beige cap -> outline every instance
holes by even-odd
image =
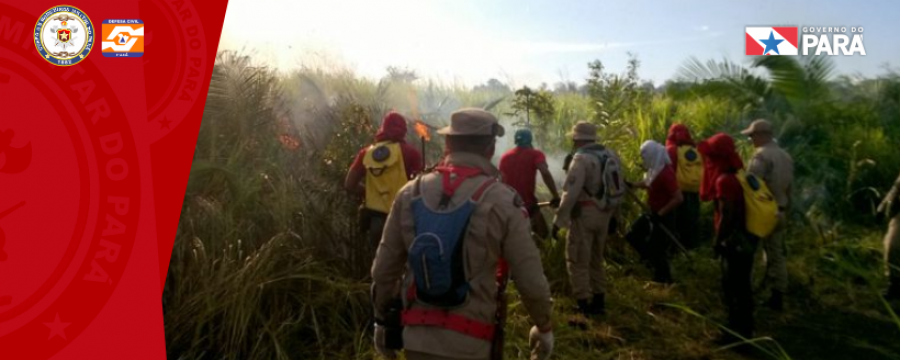
[[[450,125],[437,131],[443,135],[471,135],[494,136],[501,137],[505,134],[505,130],[499,123],[497,118],[489,112],[482,109],[474,108],[464,108],[452,113],[450,117]]]
[[[773,133],[773,128],[772,124],[768,121],[764,119],[759,119],[752,122],[749,127],[741,131],[741,134],[748,136],[755,133]]]
[[[572,129],[567,135],[577,141],[582,140],[586,140],[597,141],[597,126],[591,123],[584,121],[579,121]]]

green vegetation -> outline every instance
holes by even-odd
[[[450,112],[462,106],[481,106],[503,115],[504,124],[524,123],[522,96],[496,80],[473,89],[427,82],[408,70],[392,68],[388,77],[374,83],[341,69],[306,69],[280,75],[235,53],[224,52],[217,59],[163,297],[168,353],[174,359],[372,359],[368,271],[371,257],[356,222],[356,203],[340,188],[346,170],[359,148],[370,142],[382,115],[392,108],[437,127],[446,125]],[[872,215],[879,198],[900,169],[900,75],[891,71],[876,79],[837,76],[825,57],[803,63],[789,57],[765,57],[748,67],[725,61],[687,61],[679,79],[657,88],[641,83],[636,57],[622,74],[611,72],[598,61],[589,64],[590,76],[582,88],[569,84],[533,91],[549,101],[549,111],[536,112],[528,100],[537,146],[547,151],[558,178],[562,172],[558,164],[570,146],[563,136],[578,119],[601,124],[602,140],[618,150],[636,179],[639,143],[647,139],[663,140],[671,122],[688,123],[697,139],[722,131],[733,134],[756,117],[771,119],[779,129],[778,140],[794,157],[797,165],[789,249],[790,288],[786,314],[758,309],[760,358],[832,359],[900,357],[900,322],[877,294],[883,286],[880,241],[884,223]],[[666,288],[647,282],[651,276],[619,238],[609,240],[610,295],[607,318],[593,322],[588,331],[577,331],[565,325],[571,310],[562,242],[542,242],[545,269],[555,295],[557,359],[740,359],[748,357],[712,345],[725,314],[719,295],[720,271],[708,248],[674,260],[677,287]],[[515,293],[511,296],[507,358],[526,359],[528,319]],[[426,146],[427,165],[441,155],[441,138],[435,137]],[[709,233],[709,208],[705,208],[703,229]],[[421,144],[411,128],[408,141]],[[506,136],[500,146],[511,147],[511,136]],[[633,217],[639,209],[630,205],[627,213]],[[746,154],[750,145],[737,136]],[[754,271],[759,281],[764,268]]]

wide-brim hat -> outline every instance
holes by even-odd
[[[439,130],[438,134],[453,136],[492,136],[501,137],[505,134],[505,130],[496,117],[491,113],[482,109],[474,108],[465,108],[452,113],[450,117],[450,125]]]
[[[741,134],[747,136],[757,133],[769,133],[769,134],[773,133],[773,128],[772,123],[764,119],[759,119],[754,121],[745,129],[741,131]]]
[[[587,141],[597,141],[597,131],[598,129],[596,125],[583,121],[581,121],[574,125],[572,130],[566,135],[576,141],[586,140]]]

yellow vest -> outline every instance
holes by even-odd
[[[704,170],[703,165],[702,157],[695,147],[691,145],[683,145],[677,147],[677,159],[676,178],[679,186],[682,191],[695,193],[699,192],[700,187]]]
[[[737,178],[742,185],[746,211],[746,225],[748,232],[761,238],[767,238],[774,230],[778,221],[778,206],[773,195],[763,180],[742,170],[737,173]]]
[[[393,142],[379,142],[369,147],[362,162],[366,169],[366,198],[365,205],[369,209],[387,214],[390,210],[396,194],[408,182],[400,144]]]

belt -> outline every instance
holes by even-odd
[[[577,205],[584,207],[585,206],[593,206],[599,209],[599,206],[595,201],[591,200],[587,200],[585,201],[581,201],[577,202]]]
[[[442,310],[409,309],[403,311],[401,318],[403,326],[414,325],[436,326],[488,341],[493,341],[495,326],[491,324],[484,323]]]

